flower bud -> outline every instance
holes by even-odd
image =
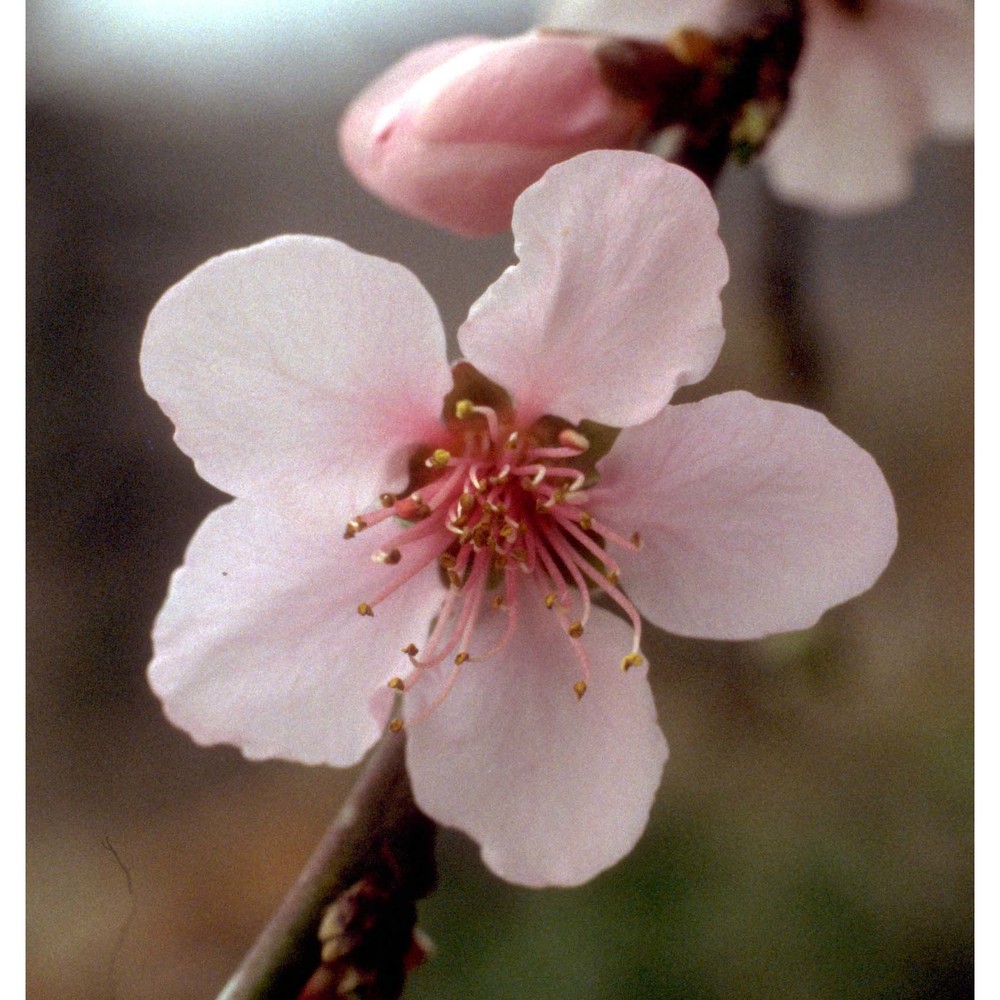
[[[586,36],[534,33],[502,41],[471,37],[450,40],[414,51],[368,87],[349,108],[339,130],[342,155],[359,182],[389,204],[410,215],[465,235],[487,235],[509,227],[514,200],[552,165],[589,149],[634,147],[644,136],[649,111],[641,101],[624,99],[605,86],[594,50],[599,39]]]

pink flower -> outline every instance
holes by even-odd
[[[515,198],[553,164],[590,149],[631,147],[640,141],[647,118],[643,104],[616,96],[603,84],[591,41],[584,38],[532,34],[501,41],[475,37],[454,39],[417,50],[384,73],[353,102],[341,124],[340,139],[343,158],[360,183],[394,207],[410,215],[466,235],[484,235],[508,228]]]
[[[964,0],[805,0],[806,21],[803,53],[794,77],[787,112],[762,157],[772,186],[783,199],[831,212],[846,213],[876,210],[907,197],[912,186],[911,159],[920,142],[933,135],[954,140],[971,136],[973,129],[973,29],[971,5]],[[730,0],[561,0],[550,17],[553,24],[560,27],[660,39],[684,27],[696,27],[715,34],[729,27],[739,8]]]
[[[449,368],[441,322],[425,290],[406,269],[321,237],[287,236],[210,260],[165,294],[150,316],[142,351],[144,383],[177,426],[176,438],[204,478],[238,497],[207,517],[191,544],[155,626],[150,680],[171,719],[203,744],[234,743],[248,756],[350,766],[381,736],[401,691],[409,770],[417,802],[431,817],[475,837],[490,868],[509,880],[535,886],[580,884],[627,854],[643,830],[667,754],[640,651],[640,610],[652,623],[685,635],[740,639],[809,626],[829,607],[870,587],[895,546],[895,514],[889,490],[872,458],[815,412],[734,392],[686,405],[666,405],[676,388],[706,376],[723,343],[719,294],[728,270],[711,196],[695,175],[643,153],[592,152],[553,168],[514,206],[517,263],[481,296],[458,334],[465,360]]]

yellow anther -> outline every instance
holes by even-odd
[[[419,651],[418,647],[412,642],[402,649],[402,652],[408,656],[416,656]]]
[[[455,406],[455,417],[462,420],[468,419],[474,413],[475,407],[472,401],[468,399],[462,399],[457,402]]]
[[[592,527],[593,521],[591,514],[585,511],[580,514],[579,523],[580,527],[585,531],[589,531]]]
[[[577,449],[581,451],[586,451],[590,446],[590,441],[580,432],[572,428],[564,428],[557,436],[558,443],[564,447],[568,447]]]
[[[457,564],[454,555],[446,552],[439,557],[439,564],[442,569],[451,569]]]
[[[587,683],[581,680],[577,682],[572,686],[578,700],[582,699],[587,689]]]
[[[476,499],[474,495],[467,492],[464,492],[459,498],[458,505],[461,510],[467,513],[471,511],[476,506]]]
[[[400,691],[405,690],[405,685],[402,679],[398,677],[392,677],[388,682],[388,687],[393,690]]]
[[[428,458],[424,464],[430,468],[436,467],[441,469],[447,465],[451,458],[450,452],[442,448],[437,448]]]
[[[348,529],[353,530],[354,534],[360,532],[366,529],[368,525],[364,519],[359,517],[348,522]]]
[[[629,539],[632,546],[637,550],[642,549],[643,542],[639,531],[634,531]]]
[[[575,621],[571,623],[567,629],[568,634],[573,638],[579,638],[582,636],[584,629],[582,622],[578,621]]]
[[[643,658],[639,653],[633,652],[623,657],[621,663],[621,667],[623,671],[628,671],[630,668],[638,666],[643,662]]]
[[[619,572],[616,570],[610,570],[606,575],[607,579],[612,586],[616,586],[619,582],[620,576]]]
[[[392,720],[389,724],[389,730],[394,733],[400,732],[403,728],[404,724],[402,719],[397,717]]]
[[[546,608],[551,609],[553,608],[556,602],[556,595],[554,592],[550,592],[545,595],[543,600]]]
[[[362,602],[357,606],[358,613],[363,616],[374,617],[374,612],[371,606],[367,602]]]
[[[389,565],[395,565],[399,563],[402,557],[399,549],[394,548],[388,551],[379,550],[372,554],[371,559],[377,563]]]
[[[492,598],[491,604],[494,609],[499,609],[503,607],[505,603],[504,597],[502,594],[498,594]]]
[[[394,494],[387,492],[380,494],[379,498],[381,505],[385,508],[393,507],[397,499]]]
[[[470,659],[470,655],[467,651],[462,651],[455,655],[454,662],[457,666],[465,663]]]

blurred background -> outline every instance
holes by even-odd
[[[406,264],[427,285],[453,333],[473,301],[513,258],[509,236],[471,243],[396,216],[355,185],[336,156],[336,124],[350,96],[410,47],[454,34],[517,34],[536,18],[523,2],[304,0],[28,0],[28,586],[28,995],[35,1000],[187,1000],[216,994],[299,870],[350,786],[354,773],[279,763],[249,764],[232,748],[201,749],[165,721],[144,679],[151,623],[196,524],[222,500],[171,442],[171,426],[142,389],[137,360],[145,318],[161,292],[211,255],[283,232],[319,233]],[[774,341],[791,308],[819,341],[823,410],[879,460],[898,501],[901,537],[894,561],[873,591],[830,613],[810,632],[742,645],[653,636],[646,649],[671,756],[648,830],[632,856],[579,890],[524,891],[493,878],[468,840],[445,830],[439,840],[440,889],[421,905],[421,924],[438,945],[433,961],[413,975],[407,996],[422,998],[932,999],[972,996],[972,148],[928,146],[917,160],[915,196],[895,211],[838,221],[774,205],[756,168],[729,171],[717,192],[733,277],[723,299],[729,339],[714,374],[685,398],[741,387],[770,398],[797,398]],[[775,269],[800,276],[794,301],[776,294]]]

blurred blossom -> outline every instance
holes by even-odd
[[[723,343],[719,293],[729,274],[712,198],[694,174],[641,152],[590,152],[557,166],[519,197],[512,216],[519,260],[476,302],[458,335],[465,360],[448,367],[443,327],[429,295],[406,269],[323,237],[287,236],[210,260],[165,294],[150,316],[141,356],[144,383],[177,426],[176,439],[206,479],[238,498],[209,515],[193,539],[156,624],[150,678],[170,718],[203,744],[234,743],[248,756],[350,766],[381,736],[398,692],[408,733],[407,760],[417,803],[431,818],[471,834],[496,874],[532,886],[581,884],[628,853],[643,830],[667,754],[640,651],[641,610],[653,624],[687,635],[739,640],[809,626],[829,607],[870,587],[896,546],[895,510],[887,485],[873,459],[818,413],[733,392],[688,405],[667,405],[675,389],[707,375]]]
[[[963,0],[805,0],[805,37],[802,57],[793,79],[788,109],[762,157],[772,186],[784,199],[826,211],[847,213],[874,210],[902,200],[911,191],[911,157],[921,141],[934,136],[951,139],[970,137],[973,130],[973,22],[971,5]],[[715,34],[733,27],[734,19],[746,15],[747,5],[729,0],[560,0],[549,13],[549,23],[559,27],[660,40],[684,27],[693,27]]]
[[[603,83],[592,39],[533,33],[499,42],[478,37],[454,39],[414,51],[375,81],[351,105],[341,125],[340,140],[345,162],[364,186],[404,213],[466,235],[484,235],[508,228],[515,198],[553,164],[590,149],[631,147],[644,137],[648,111],[642,103],[617,96]]]

